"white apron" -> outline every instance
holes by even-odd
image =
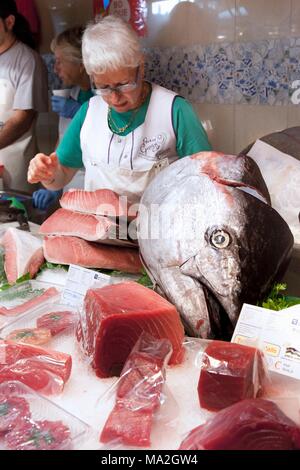
[[[3,164],[5,168],[3,178],[4,190],[12,189],[20,191],[27,191],[31,192],[37,188],[27,182],[27,171],[29,162],[38,151],[34,132],[36,119],[34,121],[30,129],[12,144],[0,150],[0,164]],[[0,79],[0,132],[7,120],[11,118],[14,112],[13,107],[15,94],[15,90],[10,82],[5,79]]]
[[[85,190],[93,190],[103,188],[110,189],[121,195],[126,196],[131,203],[138,203],[144,191],[156,174],[178,158],[176,147],[176,138],[172,123],[172,106],[176,94],[152,83],[152,93],[144,123],[126,136],[119,136],[110,130],[107,120],[108,106],[100,96],[93,97],[89,102],[89,108],[80,134],[83,162],[86,169]]]

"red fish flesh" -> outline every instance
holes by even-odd
[[[17,380],[27,385],[33,389],[38,390],[46,394],[60,393],[70,376],[72,367],[72,359],[70,355],[63,353],[26,344],[23,344],[0,340],[0,383],[10,380]]]
[[[25,420],[17,426],[5,436],[5,443],[8,449],[15,450],[60,450],[70,448],[71,442],[71,436],[70,429],[61,421],[46,421],[48,420],[41,421]]]
[[[38,318],[36,323],[38,328],[45,328],[50,330],[52,336],[56,336],[58,334],[70,329],[70,328],[74,327],[78,320],[78,316],[74,312],[70,311],[53,311],[42,316]]]
[[[76,237],[62,236],[54,236],[52,237],[45,237],[44,242],[44,255],[47,261],[59,264],[76,264],[83,267],[92,268],[113,269],[131,273],[140,273],[142,270],[142,265],[138,253],[135,249],[122,247],[123,248],[114,247],[105,245],[95,244]]]
[[[150,438],[154,412],[159,408],[162,389],[165,382],[165,366],[172,351],[171,342],[165,339],[157,340],[148,335],[143,334],[128,358],[122,371],[116,394],[116,403],[107,420],[100,436],[100,441],[106,443],[118,440],[124,445],[135,446],[150,446]]]
[[[0,306],[0,314],[5,315],[17,315],[25,312],[30,309],[34,308],[39,305],[58,295],[59,293],[57,289],[53,287],[46,289],[42,294],[35,297],[26,301],[23,303],[15,307],[9,308],[3,307],[5,306]]]
[[[91,357],[92,366],[99,377],[108,377],[114,375],[119,375],[130,352],[143,331],[147,332],[157,339],[166,338],[171,341],[173,352],[170,360],[171,364],[181,363],[183,356],[182,342],[184,337],[184,330],[176,308],[166,300],[151,290],[139,284],[132,282],[126,282],[97,289],[89,289],[86,293],[82,315],[77,330],[77,338],[86,354]]]
[[[25,328],[21,329],[17,329],[10,332],[5,338],[6,340],[26,344],[41,345],[46,343],[50,341],[52,337],[50,330],[45,328]]]
[[[97,216],[90,214],[77,213],[66,209],[60,208],[51,215],[40,227],[39,233],[43,235],[56,235],[73,236],[81,238],[88,241],[96,241],[100,240],[104,241],[110,237],[116,238],[117,233],[117,224],[107,217]]]
[[[20,397],[11,397],[4,395],[0,395],[0,434],[7,432],[17,425],[21,421],[25,419],[30,419],[31,416],[29,404],[24,398]]]
[[[183,441],[180,446],[180,450],[295,450],[300,449],[300,428],[280,410],[276,404],[270,401],[259,399],[246,399],[235,404],[220,411],[211,419],[204,424],[193,429]]]
[[[216,411],[224,408],[246,398],[255,398],[257,393],[263,389],[264,369],[262,358],[262,353],[258,350],[254,348],[238,344],[219,341],[212,341],[207,347],[204,352],[200,376],[198,384],[198,391],[200,406],[212,411]]]

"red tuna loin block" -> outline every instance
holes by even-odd
[[[23,344],[0,340],[0,383],[10,380],[18,380],[32,388],[47,394],[58,393],[62,391],[64,385],[69,378],[71,373],[72,363],[72,359],[70,355],[63,353],[26,344]]]
[[[135,446],[150,446],[150,439],[153,417],[154,413],[160,405],[160,398],[163,386],[165,382],[165,367],[172,351],[172,347],[170,341],[165,339],[159,340],[155,339],[149,335],[144,333],[139,339],[129,356],[122,371],[120,379],[117,386],[116,399],[116,403],[105,424],[100,437],[100,441],[106,443],[118,440],[124,445]]]
[[[209,410],[216,411],[224,408],[246,398],[254,398],[263,387],[264,369],[262,357],[262,353],[258,350],[254,348],[238,344],[219,341],[212,341],[207,347],[204,352],[198,386],[198,391],[200,406]]]
[[[127,215],[127,206],[126,199],[122,198],[116,193],[108,189],[100,189],[93,191],[86,191],[82,189],[70,189],[69,191],[65,192],[60,200],[60,204],[62,208],[85,213],[89,214],[114,216],[114,217]]]
[[[4,252],[5,260],[4,267],[8,282],[12,284],[20,277],[29,272],[31,279],[35,276],[44,261],[42,246],[42,241],[38,238],[26,232],[14,228],[10,228],[6,231],[2,241],[4,248]]]
[[[106,217],[97,216],[90,214],[85,214],[73,212],[72,211],[60,208],[51,215],[41,226],[39,232],[44,235],[55,235],[74,236],[90,241],[104,240],[110,238],[108,237],[116,238],[117,230],[116,232],[117,226],[113,221]]]
[[[92,268],[113,269],[131,273],[140,273],[142,270],[142,265],[137,250],[124,247],[120,248],[88,242],[80,238],[64,236],[44,237],[44,255],[47,261],[59,264],[76,264],[83,267]]]
[[[270,401],[259,399],[246,399],[235,404],[220,411],[212,418],[204,424],[192,430],[180,445],[180,450],[293,450],[300,449],[300,428],[280,410],[276,404]]]
[[[114,375],[119,375],[130,352],[143,331],[147,332],[157,339],[166,338],[170,340],[173,350],[170,362],[172,364],[181,362],[183,355],[182,343],[184,336],[184,330],[176,308],[166,300],[151,290],[139,284],[132,282],[125,282],[118,284],[96,289],[89,289],[86,294],[82,313],[83,317],[79,323],[77,330],[77,338],[86,354],[92,358],[92,366],[99,377],[108,377]]]

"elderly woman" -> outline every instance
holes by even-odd
[[[31,162],[28,174],[28,182],[42,182],[45,187],[56,190],[67,184],[82,165],[86,168],[85,183],[85,190],[92,190],[106,188],[128,197],[129,202],[138,202],[145,189],[153,177],[166,166],[180,158],[201,151],[211,149],[205,131],[189,103],[175,93],[155,84],[148,83],[144,78],[144,59],[142,48],[134,31],[122,20],[113,16],[107,16],[88,26],[83,35],[83,59],[86,70],[91,77],[97,90],[97,95],[83,105],[72,121],[55,153],[48,156],[39,153]]]
[[[84,29],[80,26],[75,26],[62,32],[51,41],[51,49],[55,57],[55,64],[54,69],[56,73],[62,81],[64,86],[69,88],[69,97],[57,96],[55,95],[51,97],[52,110],[59,115],[59,140],[60,142],[72,119],[83,103],[89,100],[93,95],[91,87],[90,79],[83,65],[82,52],[82,37]],[[53,191],[41,189],[33,193],[33,204],[39,209],[44,210],[51,206],[61,194],[61,191]],[[84,187],[84,173],[81,169],[70,183],[72,187]]]

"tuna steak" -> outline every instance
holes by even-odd
[[[65,192],[60,200],[60,204],[62,208],[85,213],[99,215],[108,215],[114,217],[127,216],[127,204],[126,199],[120,198],[118,194],[108,189],[100,189],[93,191],[86,191],[82,189],[70,189],[69,191]]]
[[[118,440],[124,445],[135,446],[150,446],[150,438],[154,412],[160,407],[160,401],[162,389],[165,382],[165,368],[172,351],[171,343],[166,339],[158,340],[153,338],[147,334],[143,334],[139,339],[129,356],[122,371],[120,379],[117,385],[116,398],[116,403],[105,424],[100,437],[100,441],[106,443]]]
[[[288,226],[278,213],[269,205],[269,194],[257,165],[250,157],[243,156],[237,157],[214,152],[202,152],[193,156],[181,159],[159,173],[147,188],[141,200],[138,221],[138,237],[142,259],[149,274],[158,287],[177,308],[181,315],[188,334],[201,337],[230,338],[242,306],[244,302],[255,304],[282,274],[288,263],[293,245],[293,237]]]
[[[27,273],[29,273],[31,278],[35,276],[44,261],[44,258],[42,246],[42,241],[29,233],[13,228],[9,228],[5,233],[2,242],[5,252],[5,260],[4,267],[7,279],[10,284],[14,283],[17,279]]]
[[[39,233],[43,235],[59,235],[79,237],[88,241],[93,241],[102,240],[109,237],[110,233],[114,234],[116,230],[116,224],[107,217],[91,215],[92,214],[83,214],[60,208],[51,215],[40,227]]]
[[[83,309],[77,331],[77,338],[81,345],[83,350],[91,359],[92,366],[99,377],[108,377],[114,375],[119,375],[130,352],[143,331],[147,332],[157,339],[166,338],[170,340],[173,349],[173,353],[170,360],[170,364],[179,363],[183,358],[183,349],[182,344],[184,333],[180,319],[175,307],[166,300],[151,290],[139,284],[132,282],[126,282],[97,289],[89,289],[85,296]]]
[[[201,407],[212,411],[216,411],[222,409],[246,398],[255,398],[259,392],[263,390],[264,372],[264,368],[262,354],[258,349],[233,343],[218,341],[211,341],[204,351],[198,387],[199,402]]]
[[[180,450],[300,450],[300,428],[281,411],[276,404],[266,400],[260,399],[248,399],[239,402],[218,412],[214,417],[204,424],[192,430],[180,445]]]
[[[111,246],[91,243],[77,237],[65,236],[54,236],[52,237],[45,237],[43,247],[46,260],[53,263],[62,264],[75,264],[89,268],[97,268],[118,270],[130,273],[140,273],[143,269],[140,261],[138,252],[134,248],[120,247],[120,248]]]

